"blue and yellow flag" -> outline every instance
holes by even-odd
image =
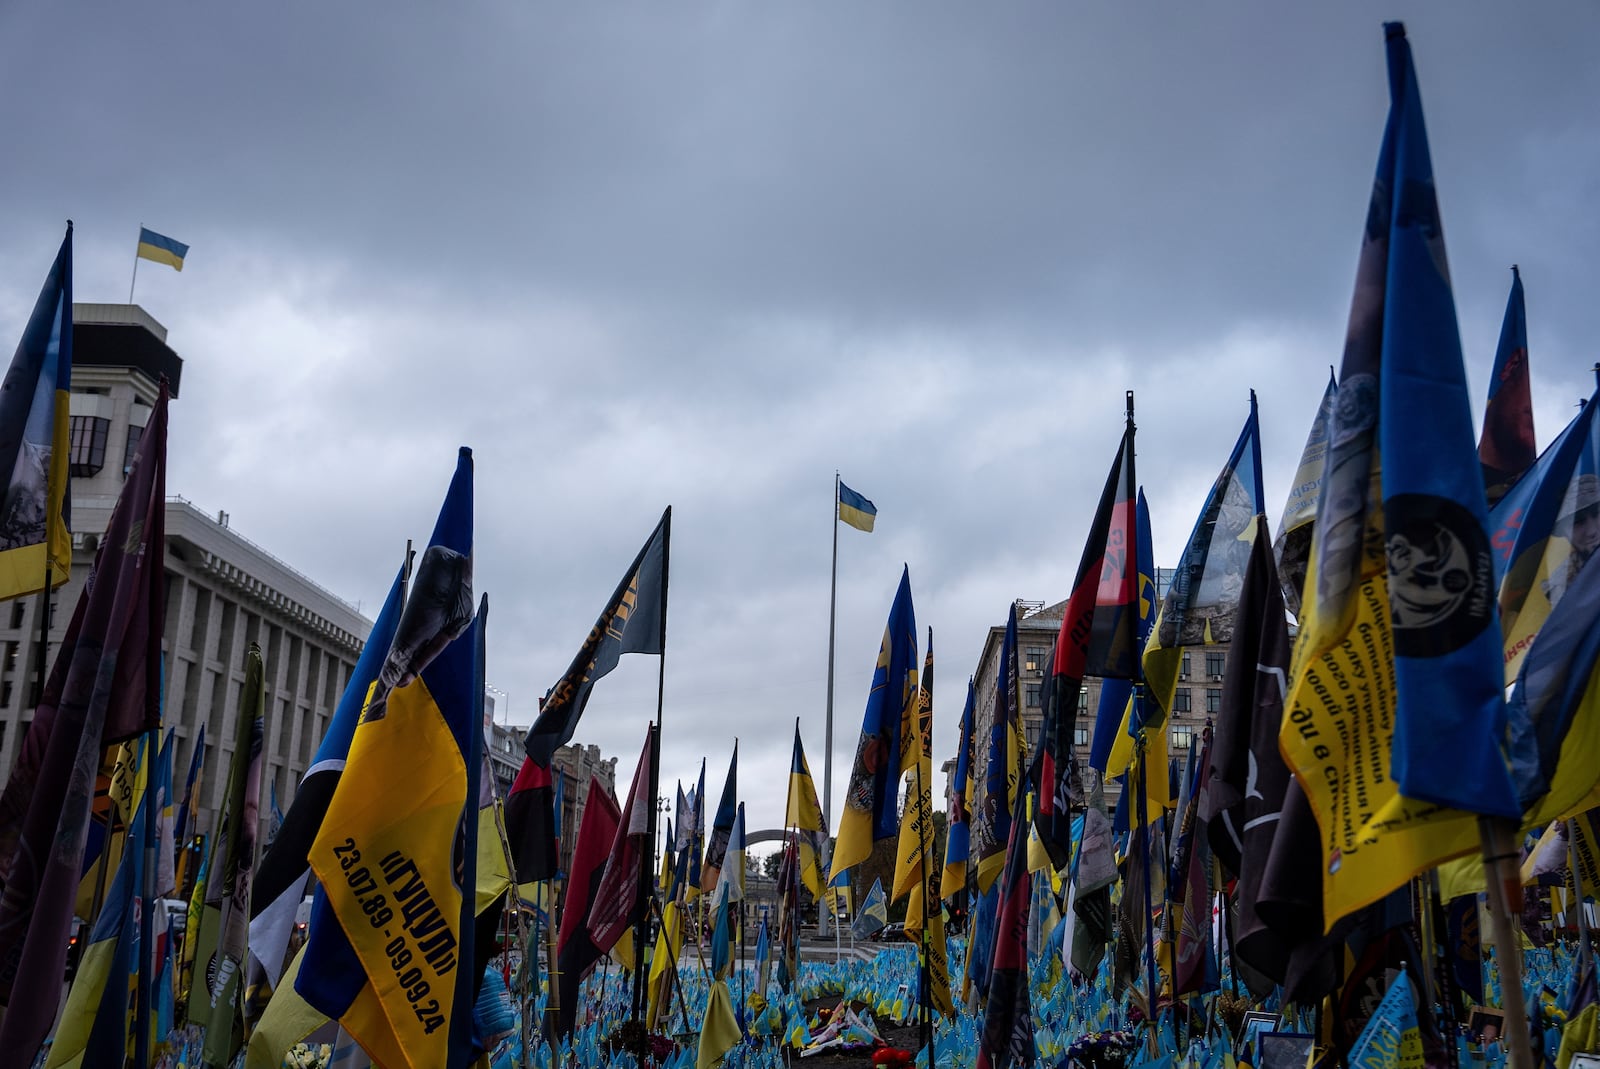
[[[873,503],[844,484],[838,482],[838,519],[855,528],[867,532],[873,530],[877,510]]]
[[[968,864],[970,853],[970,809],[972,798],[971,772],[972,768],[975,706],[975,689],[973,680],[969,677],[967,696],[960,723],[958,750],[950,788],[946,833],[946,855],[939,896],[948,901],[966,888]]]
[[[136,253],[136,257],[156,262],[166,264],[181,272],[189,246],[143,227],[141,227]]]
[[[471,994],[477,975],[472,946],[482,709],[482,622],[471,633],[472,469],[470,452],[464,448],[384,664],[351,742],[348,760],[308,859],[321,887],[314,903],[307,953],[295,988],[309,1004],[340,1023],[377,1062],[389,1067],[462,1067],[470,1054]]]
[[[705,846],[703,861],[700,867],[700,888],[703,893],[711,893],[716,887],[724,861],[737,810],[737,770],[738,744],[736,738],[725,783]],[[703,820],[703,805],[697,820]]]
[[[1423,1069],[1424,1053],[1416,1011],[1416,1005],[1407,970],[1401,969],[1348,1054],[1347,1062],[1351,1069]]]
[[[814,897],[821,897],[823,882],[821,865],[827,833],[813,778],[803,750],[797,717],[786,808],[785,827],[797,829],[799,846],[798,860],[800,877]]]
[[[1134,741],[1145,727],[1148,719],[1156,726],[1144,732],[1154,760],[1164,760],[1167,752],[1162,715],[1149,716],[1149,691],[1142,687],[1136,696],[1131,679],[1108,679],[1103,681],[1090,757],[1091,766],[1112,779],[1125,774],[1133,762]],[[1137,542],[1139,598],[1138,637],[1141,650],[1153,641],[1152,629],[1157,617],[1156,588],[1154,580],[1153,545],[1148,507],[1141,488],[1137,501]],[[1150,797],[1164,808],[1168,803],[1161,780],[1151,783]]]
[[[1177,689],[1184,647],[1230,643],[1239,611],[1239,597],[1250,556],[1257,515],[1264,513],[1258,413],[1255,395],[1251,391],[1249,415],[1232,452],[1210,490],[1182,554],[1144,650],[1143,669],[1147,687],[1147,722],[1155,727],[1164,723]]]
[[[917,633],[909,581],[908,567],[903,572],[889,615],[864,715],[863,726],[853,765],[831,866],[834,875],[853,867],[870,857],[874,842],[898,835],[898,792],[902,762],[902,725],[914,712],[917,699]]]
[[[862,904],[851,925],[852,938],[864,940],[869,938],[888,924],[887,901],[880,879],[875,879],[872,887],[863,899]]]
[[[46,1062],[46,1069],[122,1065],[130,1040],[130,987],[139,968],[141,911],[140,904],[145,868],[144,849],[124,849],[110,889],[86,944]],[[130,828],[129,842],[144,844],[152,818],[152,792],[145,791]]]
[[[1557,604],[1561,602],[1600,543],[1600,436],[1596,405],[1600,398],[1599,390],[1496,509],[1490,519],[1497,560],[1504,560],[1499,585],[1499,605],[1504,651],[1505,683],[1510,686],[1519,674],[1525,657]]]
[[[1524,291],[1518,267],[1513,265],[1513,280],[1492,370],[1478,453],[1482,477],[1490,506],[1498,502],[1532,465],[1537,455],[1533,418]]]
[[[740,937],[737,906],[744,898],[745,817],[743,804],[739,803],[732,827],[725,858],[713,896],[712,910],[713,924],[712,970],[716,978],[725,979],[730,973],[732,962],[732,944]]]
[[[1503,676],[1496,662],[1500,646],[1484,487],[1475,447],[1470,404],[1419,90],[1402,27],[1391,23],[1392,89],[1395,107],[1389,240],[1378,413],[1385,541],[1397,695],[1390,771],[1405,797],[1471,812],[1513,818],[1520,816],[1501,748],[1506,723]]]
[[[1312,533],[1323,479],[1333,408],[1337,394],[1337,383],[1330,368],[1329,380],[1306,440],[1280,520],[1273,546],[1288,611],[1298,616],[1302,590],[1310,554]]]
[[[972,827],[972,846],[977,856],[975,880],[980,895],[989,890],[1004,868],[1006,846],[1011,837],[1011,819],[1020,785],[1025,758],[1017,702],[1017,624],[1016,607],[1014,602],[1010,607],[996,677],[995,702],[990,726],[981,807]]]
[[[0,600],[21,596],[60,585],[69,579],[71,556],[69,474],[69,401],[73,351],[72,228],[70,224],[23,333],[0,391],[0,476],[6,480],[0,506]]]
[[[1478,847],[1477,812],[1518,815],[1500,744],[1505,718],[1493,570],[1481,479],[1472,453],[1471,426],[1418,90],[1403,26],[1386,26],[1391,107],[1367,214],[1333,423],[1279,742],[1322,831],[1324,925],[1386,895],[1420,871]]]

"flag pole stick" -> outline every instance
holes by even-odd
[[[836,469],[831,508],[832,522],[832,562],[831,566],[828,656],[825,709],[824,782],[822,800],[824,830],[834,827],[831,821],[831,793],[833,750],[833,714],[836,619],[839,474]],[[818,901],[818,924],[825,933],[825,922],[831,922],[835,928],[837,950],[837,916],[831,917],[827,902]]]
[[[1521,882],[1519,867],[1520,852],[1515,841],[1515,823],[1480,816],[1479,824],[1492,930],[1500,961],[1502,1006],[1505,1012],[1505,1032],[1509,1045],[1509,1069],[1534,1069],[1522,983],[1521,948],[1513,929],[1510,912],[1520,906]]]
[[[139,259],[138,252],[138,242],[136,242],[136,252],[134,260],[132,275],[130,282],[130,291],[128,303],[132,306],[134,295],[134,288],[136,283],[137,271],[137,267]],[[140,234],[142,238],[143,229],[141,221]]]

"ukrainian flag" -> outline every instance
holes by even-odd
[[[821,897],[823,883],[821,864],[822,844],[827,834],[813,778],[802,747],[797,719],[790,775],[785,824],[800,831],[799,867],[802,879],[814,897]]]
[[[141,227],[136,257],[170,265],[176,270],[181,272],[189,246],[145,228]]]
[[[0,480],[0,560],[0,601],[42,591],[47,581],[57,587],[69,578],[71,559],[69,481],[69,401],[72,359],[72,230],[70,224],[5,376],[6,389],[0,396]]]
[[[473,540],[471,455],[464,449],[377,683],[353,735],[347,762],[309,856],[310,866],[322,886],[313,907],[310,937],[295,989],[313,1007],[339,1022],[375,1060],[392,1069],[458,1069],[469,1061],[473,981],[478,977],[473,952],[473,891],[476,885],[479,773],[483,694],[482,619],[473,627],[470,566]]]
[[[877,511],[874,503],[839,481],[838,486],[838,518],[847,524],[865,532],[872,532]]]

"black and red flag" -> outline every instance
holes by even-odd
[[[1007,849],[1005,867],[1001,876],[991,969],[979,1045],[976,1069],[1011,1069],[1035,1064],[1034,1030],[1030,1004],[1027,941],[1031,894],[1031,879],[1027,864],[1028,825],[1026,815],[1027,780],[1019,785]]]
[[[519,884],[555,879],[559,866],[558,845],[555,832],[554,783],[550,767],[538,763],[530,756],[525,758],[505,802],[505,820],[514,877]]]
[[[1044,720],[1044,751],[1036,823],[1040,837],[1057,870],[1065,866],[1071,843],[1069,806],[1083,806],[1083,789],[1076,776],[1072,755],[1080,691],[1085,675],[1132,680],[1139,670],[1139,616],[1134,428],[1130,391],[1126,429],[1097,507],[1051,659]]]
[[[602,956],[589,931],[589,920],[621,817],[616,801],[598,780],[591,779],[566,890],[558,940],[559,995],[558,1036],[570,1035],[574,1026],[582,981]]]

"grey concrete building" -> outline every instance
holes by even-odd
[[[204,779],[198,806],[200,831],[212,830],[224,788],[244,679],[243,664],[248,643],[259,642],[268,674],[262,828],[265,835],[271,787],[286,809],[334,711],[372,624],[359,610],[229,527],[227,513],[208,514],[180,497],[169,497],[166,508],[165,724],[176,729],[174,776],[179,792],[202,723],[205,727]],[[49,654],[53,657],[78,598],[164,375],[176,405],[184,363],[167,343],[167,330],[137,305],[74,305],[74,365],[70,406],[73,554],[72,579],[50,596]],[[0,769],[8,776],[36,701],[43,599],[33,596],[0,607]],[[201,448],[200,444],[172,441],[168,451]]]

